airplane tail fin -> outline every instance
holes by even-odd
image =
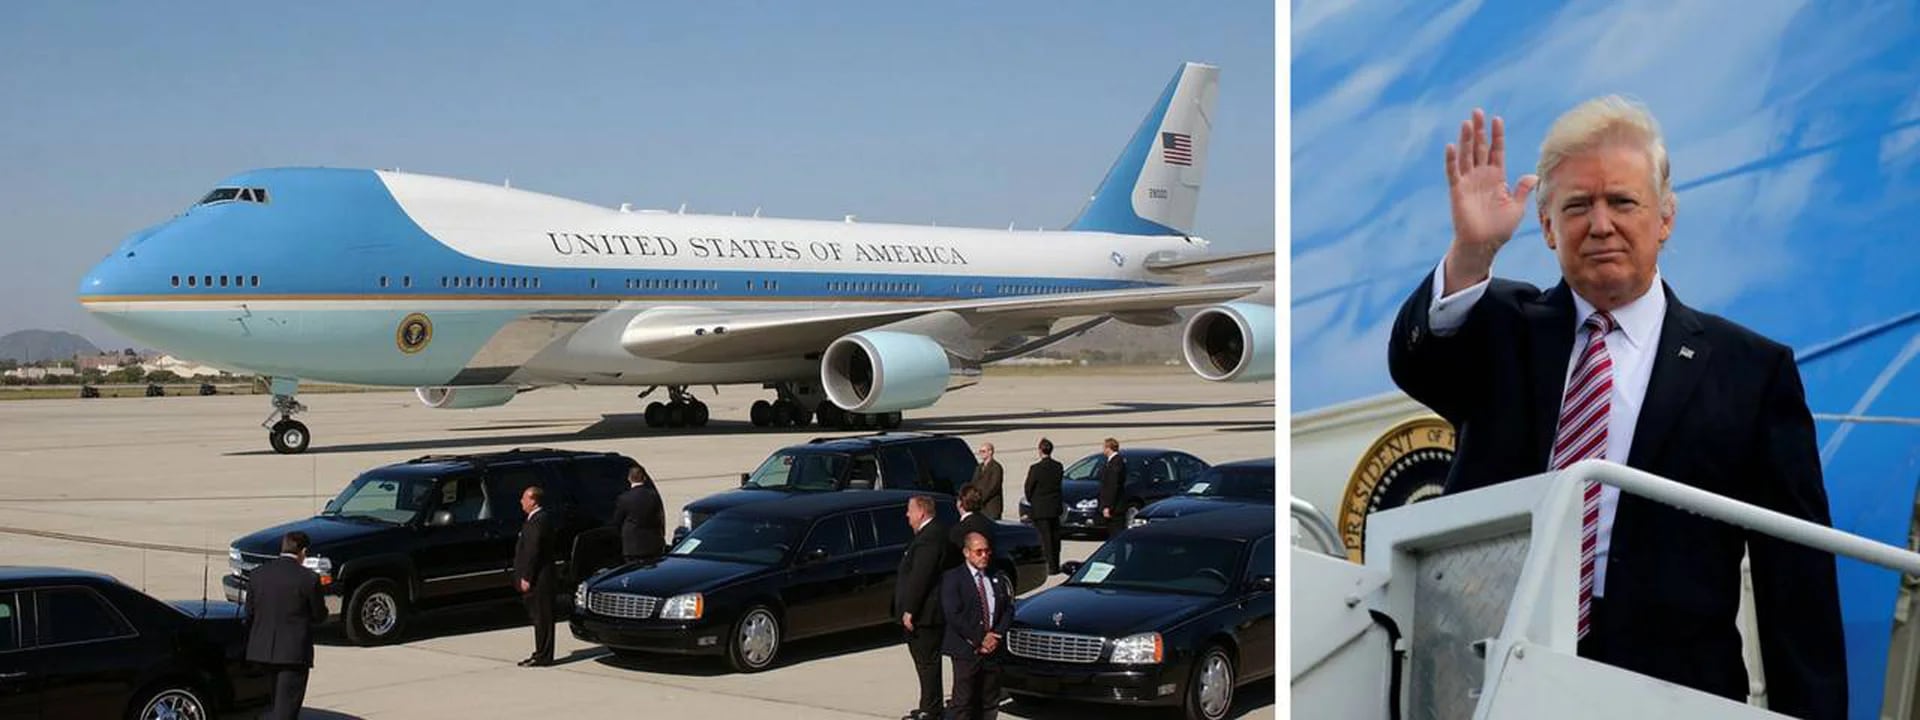
[[[1211,65],[1189,62],[1175,75],[1085,207],[1067,230],[1144,235],[1185,235],[1192,231],[1210,132],[1210,116],[1217,99],[1219,68]]]

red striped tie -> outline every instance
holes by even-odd
[[[1607,312],[1599,311],[1588,317],[1582,327],[1590,331],[1585,346],[1566,387],[1550,463],[1550,470],[1559,470],[1583,459],[1604,457],[1607,445],[1610,396],[1612,385],[1612,365],[1604,338],[1618,326]],[[1601,491],[1599,483],[1588,482],[1583,489],[1579,609],[1577,637],[1584,638],[1589,629],[1591,602],[1595,581],[1595,567]]]

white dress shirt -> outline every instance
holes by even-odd
[[[1657,268],[1648,292],[1611,313],[1619,328],[1603,339],[1613,366],[1605,460],[1623,465],[1628,462],[1636,425],[1650,379],[1666,309],[1666,298]],[[1445,338],[1463,326],[1472,307],[1484,293],[1491,279],[1443,297],[1445,285],[1445,261],[1435,270],[1428,323],[1430,332]],[[1604,597],[1611,530],[1617,509],[1619,489],[1602,485],[1593,596]],[[1588,332],[1580,327],[1596,308],[1575,291],[1575,338],[1569,351],[1568,380],[1588,339]]]

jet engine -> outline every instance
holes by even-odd
[[[1274,372],[1276,339],[1274,307],[1255,303],[1235,302],[1205,308],[1195,313],[1188,321],[1182,335],[1183,354],[1189,367],[1203,379],[1220,382],[1247,382],[1272,379]]]
[[[845,335],[830,344],[823,355],[821,366],[821,383],[830,401],[847,411],[865,413],[882,413],[927,407],[935,403],[950,387],[950,381],[965,378],[968,368],[952,360],[940,344],[924,335],[903,332],[874,330]]]
[[[506,404],[514,398],[518,391],[518,387],[513,385],[488,385],[484,386],[453,386],[419,387],[414,390],[420,401],[428,407],[438,409],[460,409],[492,407]]]

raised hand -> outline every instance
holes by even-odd
[[[1474,109],[1470,120],[1462,122],[1458,144],[1446,145],[1445,158],[1454,236],[1446,261],[1446,294],[1451,294],[1488,278],[1495,254],[1512,236],[1525,212],[1527,198],[1539,180],[1531,174],[1520,177],[1510,193],[1504,166],[1505,141],[1503,121],[1496,116],[1492,121],[1490,142],[1485,135],[1486,115],[1481,109]]]

